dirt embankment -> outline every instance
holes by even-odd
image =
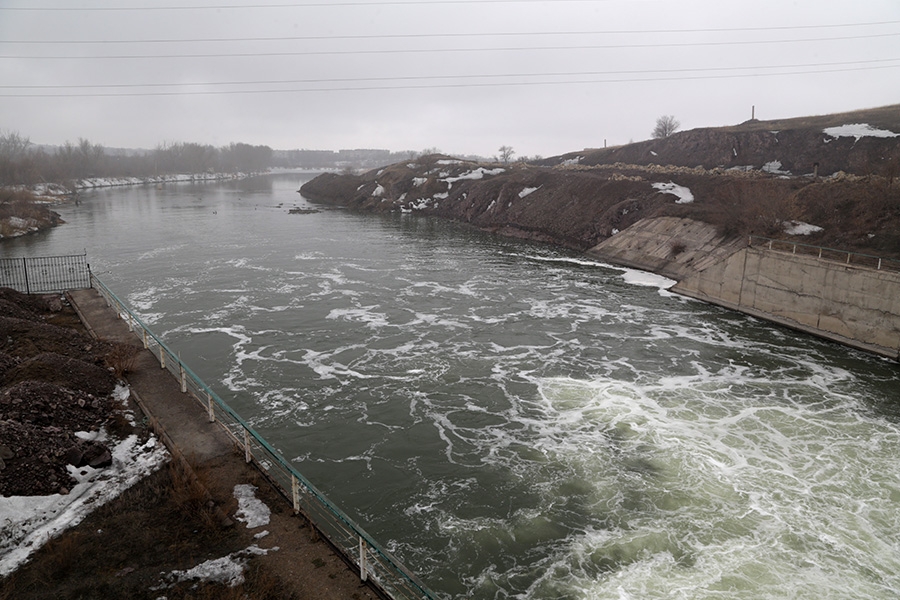
[[[0,188],[0,238],[19,236],[44,230],[64,223],[60,215],[47,207],[46,203],[41,201],[30,192],[5,188]]]
[[[726,238],[742,238],[751,234],[777,238],[789,237],[785,224],[796,220],[822,228],[794,238],[799,242],[894,257],[900,256],[900,182],[876,176],[788,177],[764,172],[649,165],[545,166],[481,164],[434,155],[357,175],[325,174],[305,184],[300,191],[309,200],[369,212],[403,212],[440,216],[500,234],[536,240],[580,250],[588,249],[644,218],[666,216],[688,218],[712,224]]]
[[[900,131],[900,105],[829,115],[769,121],[752,120],[735,126],[697,129],[676,133],[666,138],[650,140],[612,148],[587,149],[544,160],[540,164],[547,166],[575,163],[587,166],[608,165],[619,163],[645,165],[649,164],[712,168],[763,169],[800,176],[815,174],[826,176],[841,172],[862,176],[877,175],[894,179],[900,175],[900,137],[888,135]]]
[[[66,470],[67,465],[103,466],[112,460],[103,444],[82,442],[74,432],[95,430],[104,426],[121,435],[129,425],[121,413],[121,405],[110,396],[117,382],[112,361],[118,349],[115,344],[94,340],[78,329],[81,324],[71,310],[66,308],[58,297],[45,298],[23,295],[7,288],[0,288],[0,445],[3,462],[0,466],[0,495],[42,495],[56,493],[66,494],[76,483]]]

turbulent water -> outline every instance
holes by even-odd
[[[895,598],[900,592],[900,393],[898,365],[667,292],[665,280],[584,259],[569,252],[497,238],[449,223],[406,215],[376,218],[327,209],[314,214],[286,214],[290,205],[307,205],[296,192],[299,176],[279,176],[232,184],[116,189],[89,193],[81,204],[60,209],[68,224],[51,232],[1,245],[4,255],[43,255],[87,251],[95,273],[136,310],[192,368],[323,491],[442,596],[502,599],[738,598]]]

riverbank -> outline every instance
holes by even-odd
[[[0,530],[0,598],[80,598],[88,590],[92,598],[217,598],[306,598],[317,600],[378,598],[346,566],[257,471],[245,464],[216,425],[207,423],[205,412],[185,400],[178,386],[93,290],[76,291],[78,317],[72,306],[55,296],[33,297],[3,289],[0,331],[7,342],[0,351],[0,424],[8,430],[15,421],[15,435],[3,436],[5,462],[0,470],[0,492],[0,507],[7,520]],[[86,452],[95,447],[110,460],[73,466],[68,448],[83,447]],[[168,454],[151,430],[164,431],[165,439],[176,444]],[[114,388],[116,376],[99,365],[111,365],[128,384]],[[63,368],[38,368],[63,362]],[[58,396],[58,406],[43,406]],[[100,340],[85,333],[88,327]]]

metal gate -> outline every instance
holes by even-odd
[[[86,254],[65,256],[22,258],[0,258],[0,287],[8,287],[27,294],[37,294],[61,292],[68,290],[89,288],[91,285],[90,270]]]

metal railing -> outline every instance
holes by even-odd
[[[168,370],[181,383],[181,391],[195,399],[206,411],[210,422],[217,422],[243,451],[246,462],[253,462],[272,481],[280,487],[285,497],[291,500],[295,512],[304,515],[315,527],[349,562],[357,567],[361,581],[370,581],[392,599],[434,599],[439,598],[398,560],[382,547],[356,523],[335,505],[221,399],[129,309],[95,276],[91,275],[91,284],[135,334],[143,340],[143,345],[158,358],[161,368]]]
[[[748,245],[752,247],[764,247],[770,250],[815,257],[819,259],[859,267],[896,272],[900,272],[900,260],[881,257],[855,252],[799,243],[789,240],[781,240],[752,235],[749,238]]]
[[[8,287],[27,294],[37,294],[62,292],[68,290],[90,288],[90,270],[86,254],[79,255],[24,258],[0,258],[0,287]]]

